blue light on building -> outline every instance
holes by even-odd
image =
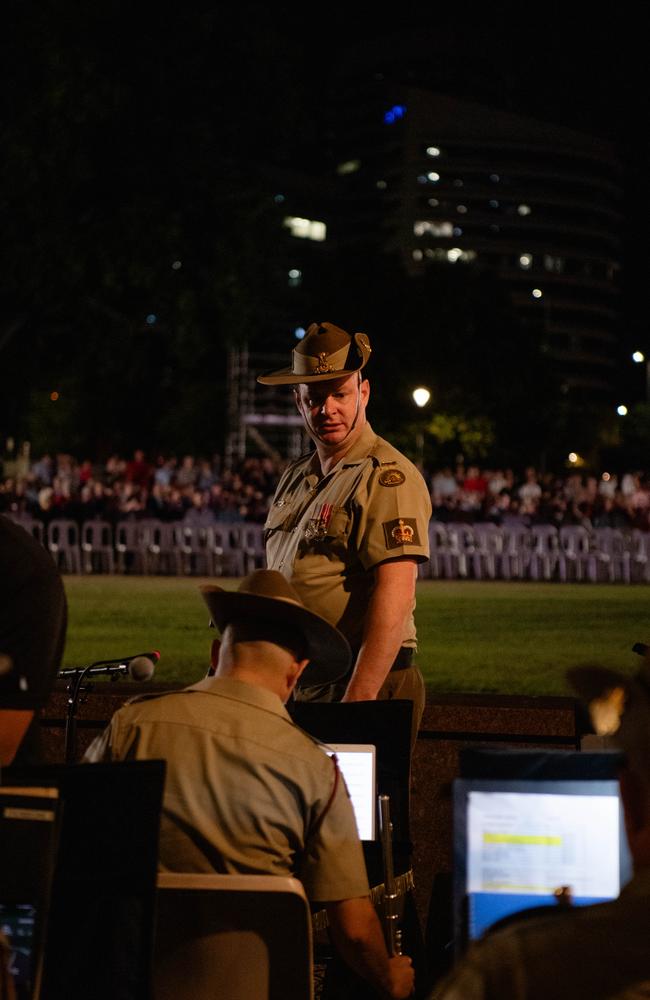
[[[392,124],[406,115],[406,106],[402,105],[395,105],[384,114],[384,122],[387,124]]]

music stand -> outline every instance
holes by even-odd
[[[144,1000],[150,998],[159,828],[166,762],[159,760],[93,764],[47,765],[6,769],[2,775],[2,784],[23,785],[44,784],[58,787],[63,807],[58,856],[53,879],[43,972],[43,994],[49,997],[64,997],[68,1000],[115,1000]]]
[[[325,743],[375,744],[377,751],[376,760],[377,794],[389,795],[393,827],[393,845],[396,874],[405,871],[410,867],[412,848],[410,836],[411,723],[412,717],[412,702],[408,700],[393,700],[343,703],[289,702],[286,707],[294,722],[311,735]],[[380,840],[362,842],[371,885],[381,883],[383,878]]]

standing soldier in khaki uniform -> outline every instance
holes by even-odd
[[[268,567],[282,572],[289,579],[306,606],[335,625],[347,638],[353,650],[353,668],[343,681],[325,688],[301,688],[297,696],[309,700],[348,701],[401,698],[414,702],[413,733],[417,733],[425,702],[424,681],[412,658],[417,647],[414,617],[417,564],[428,559],[428,527],[431,514],[430,494],[418,469],[391,445],[373,432],[365,416],[371,386],[361,373],[371,354],[369,339],[363,332],[352,335],[329,323],[312,324],[294,352],[289,368],[258,376],[258,382],[269,385],[293,385],[297,407],[316,450],[290,465],[280,480],[265,527]]]

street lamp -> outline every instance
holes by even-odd
[[[425,407],[429,402],[431,398],[431,391],[425,387],[420,386],[414,389],[412,393],[412,397],[416,405],[421,409]],[[421,471],[423,470],[424,460],[424,435],[422,429],[416,430],[416,446],[418,457],[418,465]]]
[[[646,385],[645,389],[646,397],[646,402],[650,402],[650,359],[647,359],[642,351],[635,350],[632,355],[633,362],[637,364],[641,364],[645,363],[645,379]]]

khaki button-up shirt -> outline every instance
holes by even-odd
[[[307,607],[341,629],[355,651],[361,645],[363,622],[374,585],[373,567],[384,561],[406,556],[420,562],[429,558],[428,528],[431,515],[430,495],[423,477],[414,465],[366,424],[358,440],[330,472],[322,476],[317,454],[313,453],[291,464],[280,480],[265,526],[267,568],[281,571],[290,581]],[[404,625],[402,645],[416,647],[416,633],[413,615],[414,606]]]
[[[344,783],[333,762],[317,742],[293,723],[277,695],[265,689],[228,678],[219,678],[211,691],[192,689],[134,699],[116,712],[106,730],[87,750],[84,760],[164,759],[167,764],[160,837],[160,866],[163,870],[236,874],[294,875],[301,880],[310,899],[325,902],[368,895],[369,887],[353,809]]]

